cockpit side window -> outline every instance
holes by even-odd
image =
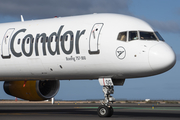
[[[160,34],[156,31],[155,33],[159,40],[164,41],[164,40]]]
[[[154,34],[153,32],[140,32],[140,39],[143,40],[157,40],[157,39]]]
[[[127,32],[120,32],[118,35],[117,40],[126,41],[127,41]]]
[[[129,34],[129,41],[136,40],[140,39],[138,38],[138,34],[137,31],[130,31]]]

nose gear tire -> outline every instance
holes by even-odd
[[[103,105],[99,106],[99,108],[97,110],[98,116],[101,117],[111,117],[113,114],[113,109],[110,105],[110,107]]]

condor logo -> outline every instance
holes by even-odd
[[[43,56],[46,56],[48,51],[51,55],[56,55],[54,54],[60,55],[60,46],[61,44],[61,49],[63,52],[63,53],[67,54],[67,55],[72,53],[74,48],[73,48],[75,43],[75,50],[76,54],[80,54],[79,45],[79,41],[80,37],[84,34],[86,30],[81,30],[83,31],[78,30],[76,33],[76,35],[71,31],[70,30],[65,32],[62,36],[61,33],[61,32],[64,26],[62,24],[59,29],[57,33],[55,32],[51,33],[49,37],[44,33],[40,34],[36,34],[36,36],[31,35],[33,34],[28,34],[23,37],[23,39],[22,39],[18,36],[22,36],[23,35],[21,34],[26,32],[26,29],[22,29],[18,30],[12,37],[12,33],[14,32],[14,28],[12,28],[8,29],[4,36],[2,43],[2,58],[9,58],[11,57],[10,52],[16,57],[20,57],[23,55],[30,57],[35,51],[35,56],[39,56],[39,47],[38,49],[40,42],[38,41],[41,41],[42,47],[41,47]],[[67,36],[70,36],[69,45],[69,49],[67,50],[66,46],[65,48],[65,43],[67,39]],[[55,49],[53,48],[52,47],[51,43],[54,39],[55,43]],[[9,44],[10,42],[10,45]],[[18,47],[15,47],[16,46]],[[9,48],[10,47],[10,50]]]
[[[124,48],[122,47],[118,47],[116,50],[116,56],[120,59],[124,59],[126,55],[126,52]]]

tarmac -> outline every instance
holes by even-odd
[[[122,103],[117,103],[112,105],[114,109],[114,113],[112,117],[110,118],[102,118],[98,117],[97,113],[97,109],[100,104],[84,103],[56,103],[52,105],[51,103],[42,103],[44,102],[38,103],[25,103],[21,102],[13,103],[15,102],[9,103],[1,103],[0,101],[0,120],[47,120],[72,119],[85,120],[99,119],[103,119],[134,120],[144,119],[146,120],[150,119],[151,120],[170,120],[168,119],[175,120],[179,120],[180,118],[180,104],[149,104],[138,104],[130,103],[132,104]]]

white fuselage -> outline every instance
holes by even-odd
[[[175,65],[175,55],[172,49],[164,41],[158,40],[141,40],[139,39],[131,41],[124,41],[117,40],[118,34],[124,31],[143,31],[154,32],[152,28],[146,23],[136,18],[123,15],[109,14],[93,14],[91,15],[77,16],[71,17],[55,18],[43,20],[39,20],[1,24],[0,25],[0,51],[1,55],[0,60],[0,80],[4,81],[9,80],[53,80],[76,79],[96,79],[104,77],[120,79],[142,77],[154,75],[167,71]]]

